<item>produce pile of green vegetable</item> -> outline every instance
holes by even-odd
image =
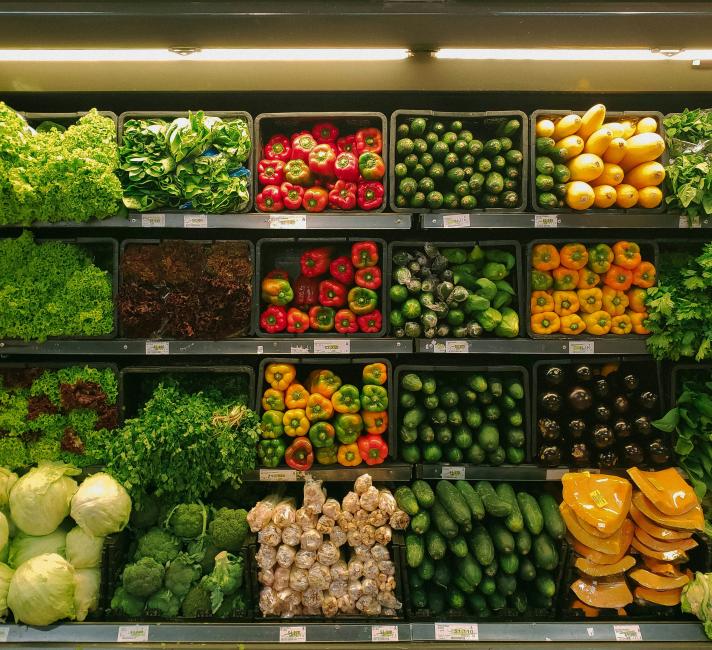
[[[9,224],[28,225],[34,221],[58,222],[63,221],[86,222],[93,218],[102,219],[114,215],[119,210],[122,192],[119,180],[115,173],[118,165],[115,123],[111,119],[100,115],[93,109],[68,128],[52,123],[44,123],[35,130],[30,128],[25,120],[0,100],[0,225]]]
[[[520,464],[525,460],[526,450],[524,390],[522,383],[511,374],[504,380],[489,373],[472,373],[458,372],[455,366],[450,372],[411,372],[401,375],[398,400],[398,419],[401,459],[408,463],[436,463],[440,462],[500,465],[504,463]]]
[[[154,508],[132,519],[132,524],[138,527],[136,538],[131,543],[128,561],[117,576],[117,584],[111,602],[111,617],[156,617],[173,619],[179,616],[190,619],[215,617],[222,619],[247,615],[247,606],[245,561],[240,553],[249,532],[246,510],[223,507],[217,510],[200,503],[181,503],[167,512]]]
[[[0,239],[0,338],[43,341],[50,336],[97,336],[111,333],[114,325],[114,310],[110,275],[96,266],[87,252],[79,246],[57,241],[35,244],[32,233],[26,231],[16,239]]]
[[[683,587],[681,597],[681,609],[683,613],[689,613],[695,615],[703,624],[706,635],[712,640],[712,573],[695,572],[695,578]]]
[[[515,270],[516,258],[510,251],[494,248],[482,248],[476,243],[469,252],[463,247],[438,248],[436,244],[428,243],[421,248],[395,250],[393,256],[393,273],[390,291],[391,309],[389,318],[393,334],[397,337],[456,338],[474,338],[490,334],[511,339],[519,334],[519,319],[515,289],[510,281]]]
[[[411,516],[410,527],[406,535],[405,546],[410,605],[417,615],[419,611],[431,616],[473,614],[481,618],[500,615],[517,616],[532,610],[547,610],[545,616],[551,615],[558,582],[557,570],[560,560],[557,546],[566,534],[566,527],[560,515],[557,502],[551,495],[543,494],[536,497],[526,492],[517,492],[507,483],[498,483],[496,489],[488,482],[440,481],[433,488],[425,481],[417,480],[409,487],[399,487],[395,494],[398,506]]]
[[[470,210],[495,207],[514,208],[520,203],[522,179],[521,171],[523,155],[513,142],[521,128],[521,121],[515,118],[457,119],[447,124],[436,118],[407,118],[397,126],[395,177],[396,187],[395,207],[401,208],[452,209]]]
[[[244,210],[249,202],[250,173],[244,166],[250,156],[251,142],[247,122],[243,118],[223,119],[198,111],[169,122],[159,119],[129,119],[124,125],[120,150],[120,174],[124,190],[124,203],[128,209],[144,212],[164,207],[187,209],[210,213],[221,213]]]

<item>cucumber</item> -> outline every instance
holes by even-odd
[[[548,534],[555,539],[563,539],[566,534],[566,526],[561,516],[557,502],[552,495],[546,494],[540,494],[538,501],[544,520],[544,526]]]
[[[487,452],[494,451],[499,446],[500,442],[499,432],[496,426],[491,423],[485,423],[477,430],[477,441],[480,447],[481,447]]]
[[[511,447],[520,448],[524,447],[526,441],[526,437],[524,432],[521,428],[512,426],[508,429],[505,434],[505,438],[507,445]]]
[[[523,530],[524,526],[523,517],[518,505],[516,495],[512,487],[507,483],[499,483],[495,490],[498,497],[502,500],[510,504],[512,510],[511,514],[506,517],[505,524],[510,531],[517,533]]]
[[[436,485],[435,491],[437,498],[451,517],[458,525],[463,526],[471,522],[471,513],[467,503],[459,491],[453,484],[446,480],[440,480]]]
[[[477,520],[483,519],[485,515],[485,509],[481,498],[469,482],[462,480],[458,480],[455,484],[456,488],[460,493],[469,507],[472,517]]]
[[[431,615],[438,615],[443,613],[446,608],[446,601],[445,592],[439,589],[431,589],[428,593],[428,606]]]
[[[528,530],[525,529],[515,534],[515,543],[517,552],[521,555],[524,556],[528,555],[531,549],[532,543],[532,539],[530,534]]]
[[[467,554],[466,556],[458,560],[455,565],[460,576],[464,577],[473,587],[477,587],[480,583],[482,579],[482,571],[479,565],[471,555]]]
[[[448,513],[440,502],[437,499],[431,511],[432,517],[432,522],[440,533],[445,537],[449,539],[453,539],[457,536],[459,531],[458,526]]]
[[[533,581],[536,577],[537,573],[536,569],[530,559],[526,557],[520,559],[520,563],[518,573],[518,578],[524,582],[529,582]]]
[[[411,590],[414,589],[420,589],[424,587],[425,581],[421,578],[417,572],[413,571],[408,572],[408,584]]]
[[[467,556],[469,552],[468,546],[466,540],[462,535],[459,535],[453,539],[448,540],[448,548],[452,554],[459,558],[463,558]]]
[[[447,544],[444,537],[436,530],[430,529],[425,536],[425,543],[428,554],[433,560],[440,560],[446,555],[447,549]]]
[[[523,591],[518,589],[510,596],[509,601],[511,607],[516,610],[517,613],[521,614],[525,613],[528,608],[528,601],[526,593]]]
[[[509,380],[506,384],[506,388],[507,392],[510,396],[516,400],[524,400],[524,388],[521,382],[517,380]]]
[[[487,481],[478,481],[474,486],[477,493],[482,500],[487,513],[493,517],[506,517],[510,515],[512,511],[511,505],[507,502],[499,498],[491,484]]]
[[[476,525],[469,537],[471,550],[474,556],[482,566],[486,566],[490,564],[494,561],[495,553],[495,549],[491,538],[486,528],[481,525]]]
[[[493,611],[498,611],[506,607],[506,597],[502,595],[496,591],[488,596],[487,595],[487,600],[489,607]]]
[[[416,480],[411,484],[411,489],[420,507],[428,509],[432,508],[435,501],[435,495],[430,485],[426,482],[422,480]]]
[[[411,519],[410,526],[411,530],[418,535],[422,535],[426,533],[430,527],[430,514],[426,511],[421,511]]]
[[[539,505],[533,496],[525,492],[518,492],[517,499],[527,530],[533,535],[537,535],[542,532],[544,525],[544,519]]]
[[[449,566],[446,561],[437,561],[435,568],[435,572],[433,580],[435,584],[444,588],[447,588],[452,580],[452,574]]]
[[[419,511],[419,507],[416,499],[411,489],[407,486],[400,486],[395,491],[394,496],[399,507],[402,510],[412,517],[416,515]]]
[[[497,137],[506,137],[510,138],[516,134],[521,127],[521,122],[517,119],[513,118],[501,123],[497,128],[496,133]]]
[[[501,397],[503,393],[503,386],[502,381],[498,378],[490,378],[488,383],[489,391],[496,397]]]
[[[465,594],[460,590],[456,587],[451,586],[448,590],[448,600],[449,606],[453,609],[461,609],[465,607]]]
[[[416,534],[410,532],[406,534],[405,540],[406,562],[409,568],[417,568],[422,563],[425,556],[425,545],[422,537]]]
[[[475,592],[475,587],[471,584],[461,575],[457,575],[453,580],[454,586],[462,591],[467,594],[471,594]]]
[[[498,574],[495,579],[496,587],[497,592],[504,596],[510,596],[516,591],[517,585],[517,581],[516,576],[504,574]]]
[[[423,560],[417,571],[418,575],[422,580],[426,582],[432,580],[434,575],[435,565],[432,559],[427,555],[426,555]]]
[[[519,558],[514,552],[509,554],[503,554],[499,556],[498,561],[501,571],[508,575],[515,575],[519,568]]]
[[[541,571],[537,573],[535,581],[535,587],[542,595],[549,598],[553,598],[556,593],[556,585],[551,574],[545,571]]]
[[[488,565],[483,567],[485,575],[492,577],[495,576],[499,569],[497,561],[493,559],[493,562]]]
[[[487,596],[495,592],[496,590],[496,578],[489,576],[485,576],[480,583],[478,587],[479,592],[484,595]]]
[[[412,605],[415,609],[425,609],[428,605],[428,599],[426,591],[422,589],[415,589],[410,592],[410,601]]]
[[[505,554],[510,554],[514,552],[515,546],[515,541],[513,536],[509,530],[498,520],[494,520],[488,523],[488,530],[492,539],[494,546],[498,553]]]
[[[487,609],[487,605],[486,601],[484,597],[481,593],[475,593],[467,596],[467,603],[471,610],[478,614],[483,611]]]
[[[557,568],[559,560],[558,553],[553,542],[547,533],[543,532],[534,538],[532,548],[534,563],[537,568],[551,571]]]

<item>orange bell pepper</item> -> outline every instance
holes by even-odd
[[[531,295],[531,313],[534,314],[542,313],[548,311],[554,311],[554,301],[552,295],[545,291],[534,291]]]
[[[261,402],[262,409],[265,411],[272,410],[282,411],[285,409],[284,392],[270,388],[264,392]]]
[[[602,309],[602,291],[598,288],[593,288],[589,289],[581,289],[576,292],[579,299],[580,306],[580,310],[585,313],[593,313]]]
[[[559,253],[555,246],[551,244],[536,244],[532,250],[532,264],[533,268],[542,271],[546,271],[556,269],[560,264],[560,258]]]
[[[365,411],[361,412],[366,434],[382,434],[388,429],[388,415],[387,411],[378,411],[374,412]]]
[[[357,442],[350,444],[343,444],[338,447],[337,458],[339,464],[346,467],[351,467],[360,465],[362,461]]]
[[[583,316],[587,332],[593,335],[603,335],[608,334],[611,328],[611,316],[605,311],[600,310]]]
[[[582,268],[584,269],[579,270],[579,279],[576,289],[588,289],[592,288],[597,287],[600,282],[600,275],[587,268]]]
[[[632,330],[632,322],[629,316],[625,314],[621,314],[613,317],[611,321],[611,333],[618,335],[624,335],[629,334]]]
[[[318,393],[314,393],[309,396],[306,405],[306,416],[310,422],[322,421],[330,419],[333,414],[334,409],[330,399]]]
[[[575,291],[554,291],[553,296],[555,306],[554,309],[555,313],[560,316],[567,316],[575,313],[579,311],[580,306],[578,297]]]
[[[579,279],[579,274],[577,270],[568,269],[565,267],[560,267],[552,271],[554,281],[553,288],[556,290],[572,290],[576,289]]]
[[[629,303],[629,300],[627,296],[623,291],[619,291],[608,286],[602,288],[602,296],[603,310],[610,314],[612,316],[619,316],[624,314],[625,310]]]
[[[629,302],[629,309],[634,312],[641,313],[646,312],[645,298],[647,293],[644,289],[637,287],[630,289],[627,294]]]
[[[547,335],[559,331],[560,325],[560,318],[555,312],[542,312],[544,313],[534,314],[531,317],[531,325],[532,329],[535,334]]]
[[[306,416],[305,409],[290,409],[284,413],[283,420],[283,424],[286,435],[293,437],[306,436],[310,427],[310,423]]]
[[[292,383],[287,389],[285,393],[285,404],[288,409],[305,409],[307,405],[307,401],[309,396],[309,393],[305,387],[298,383]]]
[[[656,281],[656,269],[652,263],[645,261],[633,270],[633,284],[638,287],[646,289],[653,286]]]
[[[582,318],[577,314],[569,314],[561,318],[560,333],[570,335],[578,335],[586,331],[586,325]]]
[[[312,393],[317,393],[325,397],[329,398],[340,388],[342,381],[340,377],[329,370],[323,369],[318,369],[310,373],[307,384],[308,389]]]
[[[588,251],[584,245],[579,243],[571,243],[563,246],[560,251],[560,261],[561,265],[569,269],[578,270],[586,266],[588,259]]]
[[[620,291],[626,291],[631,287],[633,279],[633,272],[617,265],[612,265],[605,276],[604,281],[606,285]]]
[[[644,323],[648,316],[647,312],[631,312],[627,312],[632,324],[632,329],[635,334],[646,335],[651,331],[646,328]]]
[[[280,390],[284,391],[294,380],[296,376],[296,370],[293,364],[272,363],[267,365],[265,372],[265,378],[272,388],[276,390]]]
[[[383,363],[377,363],[379,362],[365,365],[362,372],[362,376],[364,384],[382,385],[386,383],[387,379],[387,366]]]
[[[614,264],[626,269],[631,270],[635,269],[641,262],[641,257],[640,248],[636,243],[625,241],[618,241],[612,248],[614,255]]]

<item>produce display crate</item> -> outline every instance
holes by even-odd
[[[63,126],[68,127],[76,123],[79,118],[89,113],[87,111],[81,111],[77,112],[65,112],[55,113],[33,112],[18,112],[27,122],[33,128],[45,121],[50,121],[55,122]],[[118,116],[113,111],[97,111],[99,115],[112,119],[117,130],[118,136]]]
[[[350,383],[358,387],[362,384],[361,379],[363,366],[372,363],[382,363],[386,365],[388,376],[385,386],[388,392],[389,412],[389,424],[388,431],[383,435],[388,443],[389,453],[388,459],[392,461],[397,459],[395,452],[397,440],[397,434],[395,425],[391,418],[391,407],[395,398],[396,386],[391,362],[387,359],[364,357],[347,358],[339,357],[280,357],[276,358],[268,357],[261,360],[258,370],[257,391],[255,395],[255,408],[261,417],[263,410],[261,406],[261,397],[268,386],[264,378],[266,366],[271,363],[283,363],[295,365],[299,374],[299,366],[310,366],[309,370],[321,367],[335,370],[345,383]],[[363,473],[368,473],[368,467],[365,463],[355,467]],[[319,466],[315,460],[314,468],[327,466]]]
[[[472,131],[474,136],[484,141],[487,134],[494,135],[493,129],[506,119],[517,118],[521,120],[521,128],[513,139],[514,147],[522,152],[523,158],[521,169],[521,186],[518,205],[513,208],[486,208],[478,207],[468,213],[496,213],[510,214],[514,212],[523,212],[527,207],[528,176],[529,164],[527,158],[529,154],[529,140],[528,119],[525,113],[519,110],[475,112],[450,112],[422,110],[399,109],[392,113],[390,119],[389,161],[387,161],[389,182],[388,194],[391,210],[400,213],[438,213],[464,211],[460,209],[448,209],[432,210],[428,208],[397,208],[396,203],[396,189],[398,185],[395,176],[397,129],[399,123],[409,122],[418,117],[431,118],[441,118],[447,120],[458,119],[462,121],[464,127]],[[484,131],[485,135],[477,137]]]
[[[258,288],[256,266],[255,246],[251,240],[215,240],[209,239],[205,240],[185,239],[176,238],[177,240],[187,243],[199,244],[207,246],[217,243],[225,242],[230,243],[244,243],[248,248],[253,270],[252,285],[252,293],[251,308],[254,309],[255,300],[259,293]],[[126,239],[121,242],[120,247],[120,254],[122,260],[126,249],[126,247],[134,245],[158,245],[171,238],[163,239]],[[254,334],[254,321],[251,317],[246,334],[234,338],[243,338]],[[118,264],[118,278],[119,286],[123,285],[124,279],[120,264]],[[119,323],[120,336],[125,337],[123,323]],[[118,303],[115,294],[116,309],[118,319]],[[153,336],[152,339],[159,339],[162,337]],[[118,295],[118,287],[116,293]]]
[[[573,237],[565,239],[536,239],[529,242],[527,246],[526,263],[526,293],[525,302],[526,330],[528,337],[533,339],[578,341],[615,340],[643,340],[648,336],[631,333],[626,335],[607,334],[598,336],[591,335],[586,332],[580,335],[568,335],[557,332],[549,335],[535,334],[531,327],[531,295],[533,290],[531,280],[533,249],[537,244],[552,244],[559,248],[566,244],[573,243],[580,243],[588,247],[595,244],[604,243],[612,247],[617,241],[621,241],[625,238],[588,238],[582,239]],[[657,271],[660,257],[658,242],[654,240],[635,237],[629,240],[639,244],[643,261],[652,262]]]
[[[508,280],[516,292],[516,301],[511,306],[519,315],[520,324],[518,337],[524,337],[522,322],[525,300],[528,304],[528,296],[523,295],[525,285],[523,273],[523,261],[521,245],[517,240],[484,240],[480,241],[470,240],[456,240],[450,241],[427,242],[423,241],[393,241],[388,244],[388,263],[384,271],[384,286],[391,287],[393,279],[393,255],[397,250],[422,248],[427,243],[431,243],[438,247],[472,248],[476,244],[485,250],[489,248],[501,248],[508,249],[516,258],[515,266]],[[391,307],[390,293],[386,290],[385,295],[386,299],[384,313],[384,323],[390,315]],[[485,334],[480,338],[499,338]],[[393,329],[388,326],[389,332]],[[505,341],[509,339],[499,339]]]
[[[521,427],[526,435],[524,464],[532,463],[532,448],[531,437],[532,433],[531,410],[532,401],[530,392],[529,371],[524,366],[514,365],[494,365],[490,366],[462,365],[424,365],[398,365],[395,371],[393,395],[393,399],[389,399],[389,421],[392,425],[395,438],[395,447],[394,456],[398,457],[397,449],[402,444],[396,432],[399,428],[399,415],[403,410],[399,401],[400,379],[403,374],[410,372],[420,372],[432,374],[446,373],[450,376],[477,373],[485,373],[498,376],[504,379],[515,378],[519,380],[524,388],[523,412],[524,420]],[[505,463],[506,467],[516,467],[518,466]],[[457,463],[458,466],[463,464],[467,467],[469,463]],[[489,466],[483,462],[483,466]]]
[[[712,378],[712,363],[677,363],[673,365],[670,374],[670,385],[668,395],[667,408],[673,408],[676,404],[677,400],[681,393],[684,382],[692,375],[697,375],[701,374],[706,376]]]
[[[541,414],[538,398],[540,390],[544,390],[544,383],[540,376],[540,371],[545,367],[553,365],[566,366],[572,366],[586,364],[596,367],[601,367],[607,364],[618,363],[627,367],[641,367],[641,376],[646,377],[658,396],[658,402],[653,414],[657,417],[661,417],[664,413],[665,405],[662,374],[660,364],[644,357],[610,356],[596,356],[576,355],[575,357],[559,358],[553,358],[534,362],[532,369],[531,415],[530,422],[531,458],[536,464],[540,442],[537,433],[537,422]],[[669,436],[660,430],[654,437],[662,438],[669,444]],[[613,471],[613,473],[625,472],[624,465],[618,465]],[[561,464],[557,467],[574,467],[569,464]]]
[[[255,198],[260,191],[258,176],[256,172],[258,163],[262,158],[263,145],[274,135],[282,133],[288,137],[292,133],[302,129],[310,131],[313,125],[321,121],[328,121],[334,123],[340,130],[346,129],[355,131],[359,129],[372,127],[381,128],[383,147],[381,154],[387,170],[389,165],[388,154],[388,121],[385,115],[379,112],[335,112],[261,113],[255,119],[255,137],[253,141],[252,167],[254,171],[252,181],[252,193]],[[384,185],[384,197],[381,207],[368,211],[368,215],[382,212],[386,209],[388,193],[388,172],[381,181]],[[360,212],[357,205],[356,209],[344,211],[334,210],[328,207],[325,211],[348,215]],[[305,208],[301,208],[295,212],[303,212]],[[258,209],[255,204],[255,212],[262,212]],[[290,210],[283,210],[282,213],[290,213]]]
[[[118,145],[122,145],[124,125],[127,120],[138,119],[149,119],[156,118],[171,121],[177,117],[189,117],[189,111],[128,111],[121,113],[118,117]],[[202,110],[206,116],[218,117],[225,120],[241,118],[246,122],[251,142],[251,151],[243,167],[253,174],[252,160],[255,143],[253,120],[250,113],[243,111],[222,111]],[[250,193],[248,204],[239,213],[247,213],[251,211],[254,199],[251,183],[247,182]],[[183,211],[179,209],[162,207],[147,212],[146,214],[169,211]]]
[[[386,308],[388,295],[387,286],[388,282],[387,277],[389,260],[386,243],[383,239],[360,237],[321,237],[319,238],[268,238],[258,240],[256,248],[256,287],[252,305],[252,326],[256,337],[329,338],[370,338],[383,336],[387,328],[386,322],[387,316]],[[349,254],[351,245],[363,241],[373,241],[380,247],[379,264],[377,265],[382,271],[382,283],[380,289],[376,290],[380,299],[377,309],[381,311],[383,318],[381,330],[374,334],[360,332],[344,335],[334,331],[328,332],[316,332],[312,330],[302,333],[290,333],[285,331],[272,334],[262,332],[259,323],[260,317],[263,307],[260,297],[260,289],[262,280],[269,271],[276,267],[288,271],[291,283],[300,275],[300,257],[308,249],[326,246],[344,247],[344,254]]]
[[[598,208],[592,207],[585,210],[575,210],[566,206],[553,209],[539,205],[535,182],[537,174],[535,166],[536,158],[536,123],[539,118],[554,117],[560,117],[572,114],[583,115],[586,111],[547,109],[540,109],[533,112],[529,118],[530,138],[529,144],[530,148],[529,155],[529,180],[531,196],[531,203],[535,212],[544,213],[575,213],[584,216],[590,214],[618,212],[628,214],[652,214],[666,212],[665,193],[663,186],[663,200],[657,208],[648,208],[636,207],[625,209],[614,206],[610,208]],[[606,111],[605,121],[610,122],[617,118],[633,118],[638,119],[646,117],[654,117],[659,125],[656,132],[664,138],[663,114],[657,111]],[[658,161],[665,165],[670,161],[667,147]]]

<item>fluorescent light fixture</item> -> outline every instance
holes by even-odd
[[[174,48],[170,49],[0,49],[0,62],[133,62],[220,61],[277,61],[281,62],[326,61],[393,61],[406,59],[411,55],[410,50],[403,48],[325,48],[259,49],[219,49]]]
[[[552,61],[660,61],[665,60],[688,61],[712,57],[712,50],[640,49],[598,49],[574,48],[539,48],[529,49],[507,48],[486,49],[472,48],[444,48],[434,51],[433,56],[438,59],[483,60]]]

